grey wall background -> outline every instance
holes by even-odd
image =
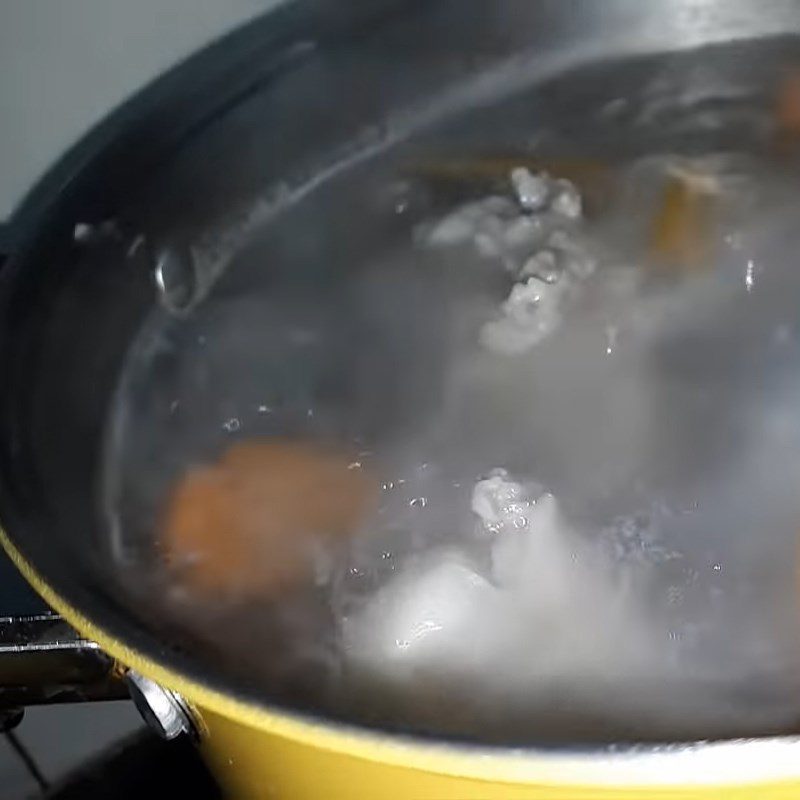
[[[28,189],[57,156],[108,111],[157,74],[212,39],[281,2],[277,0],[0,0],[0,220],[6,218]]]

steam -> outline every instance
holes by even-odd
[[[370,219],[366,209],[334,204],[343,187],[286,212],[282,225],[226,273],[213,293],[185,319],[154,318],[131,353],[111,427],[109,511],[115,522],[115,549],[129,591],[190,630],[202,652],[274,697],[359,720],[502,741],[696,738],[787,730],[800,717],[800,659],[795,552],[800,513],[800,393],[797,309],[800,274],[793,263],[798,214],[780,177],[755,172],[731,186],[730,227],[719,231],[718,260],[706,274],[656,277],[629,256],[630,241],[648,225],[648,204],[623,203],[607,226],[580,221],[574,187],[554,180],[561,201],[557,231],[545,197],[552,188],[537,175],[518,173],[505,193],[417,219],[436,241],[436,248],[411,241],[409,227],[354,231],[352,220]],[[233,441],[277,435],[343,442],[383,484],[380,509],[354,540],[322,554],[316,584],[278,604],[236,606],[176,594],[168,576],[151,567],[164,493],[188,464],[208,463]],[[509,318],[521,347],[493,347],[492,326]],[[626,170],[622,181],[652,180],[664,168],[651,161]],[[351,232],[329,248],[315,225],[328,208],[330,229]],[[266,252],[282,270],[279,281],[264,265]],[[504,306],[524,294],[524,310]]]

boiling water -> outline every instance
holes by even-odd
[[[569,113],[570,87],[609,85],[603,70],[571,74],[524,98],[477,112],[324,185],[251,239],[208,297],[184,316],[155,311],[131,350],[109,426],[106,503],[112,550],[131,592],[175,622],[192,648],[258,693],[282,701],[376,724],[507,741],[695,738],[790,730],[800,717],[800,593],[795,554],[800,528],[800,335],[799,206],[792,171],[769,156],[770,116],[762,98],[776,60],[762,59],[763,75],[730,74],[737,55],[715,53],[625,66],[632,98],[601,95],[581,108],[580,126]],[[312,587],[275,605],[207,602],[173,586],[154,553],[165,494],[188,465],[212,460],[231,442],[273,435],[310,437],[346,443],[382,482],[381,505],[354,540],[329,552]],[[517,202],[508,169],[479,180],[445,178],[428,167],[454,155],[464,161],[498,152],[557,168],[577,155],[600,161],[612,180],[594,198],[588,187],[586,217],[562,225],[590,262],[537,335],[508,351],[483,334],[521,278],[497,253],[440,233],[442,221],[493,194]],[[686,165],[713,174],[721,198],[711,261],[695,272],[660,271],[648,263],[646,241],[666,174]],[[553,97],[561,96],[563,119],[553,115]]]

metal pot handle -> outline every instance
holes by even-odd
[[[8,730],[20,723],[26,706],[61,703],[132,699],[143,718],[156,733],[166,739],[172,739],[184,733],[196,738],[197,729],[192,712],[180,695],[121,665],[101,650],[95,642],[85,639],[57,614],[46,613],[35,615],[0,617],[0,730]]]

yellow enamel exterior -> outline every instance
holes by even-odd
[[[374,753],[351,754],[259,730],[213,713],[203,712],[209,735],[203,746],[207,761],[230,797],[251,800],[270,798],[298,800],[357,800],[392,800],[418,798],[446,800],[724,800],[796,800],[800,795],[800,783],[764,783],[745,786],[595,786],[571,782],[568,774],[547,776],[545,768],[540,780],[513,781],[503,773],[501,764],[476,757],[472,768],[477,777],[448,774],[451,763],[442,758],[439,772],[435,761],[419,769],[411,752],[405,765],[380,761],[380,748]]]
[[[187,679],[144,656],[103,631],[54,592],[0,530],[0,543],[34,589],[81,633],[96,642],[121,663],[179,692],[192,703],[200,722],[202,752],[229,797],[238,800],[274,799],[279,800],[336,800],[418,798],[445,800],[631,800],[638,798],[657,800],[786,800],[800,798],[800,749],[782,750],[783,765],[771,780],[769,763],[746,773],[749,779],[711,781],[695,769],[697,780],[683,780],[669,769],[669,760],[654,763],[653,768],[627,770],[624,764],[608,769],[614,757],[595,759],[460,747],[423,742],[308,720],[247,703]],[[750,758],[748,749],[740,750],[740,758]],[[710,771],[719,776],[719,762]],[[786,770],[787,752],[791,763]]]

